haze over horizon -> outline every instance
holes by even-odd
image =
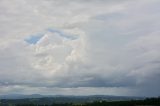
[[[54,95],[104,95],[139,96],[160,96],[160,46],[160,0],[82,0],[0,0],[0,95],[11,94],[31,94]]]

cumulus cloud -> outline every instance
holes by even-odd
[[[158,96],[160,87],[158,83],[160,80],[159,76],[160,74],[160,58],[159,51],[160,53],[159,20],[160,17],[159,12],[159,0],[138,0],[134,1],[124,0],[120,1],[116,0],[112,1],[113,0],[77,0],[73,1],[65,0],[58,1],[54,0],[5,0],[1,0],[0,3],[0,53],[0,94],[13,93],[22,93],[30,94],[34,93],[49,94],[73,94],[77,93],[77,95],[90,94],[128,95],[141,96]]]

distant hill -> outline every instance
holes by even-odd
[[[34,94],[30,95],[18,94],[11,94],[7,95],[0,95],[0,99],[23,99],[38,98],[78,98],[76,99],[81,98],[85,98],[85,99],[89,98],[98,99],[113,100],[124,100],[139,99],[144,99],[144,97],[140,97],[128,96],[119,96],[105,95],[96,95],[82,96],[67,95],[46,95]]]
[[[103,95],[99,95],[83,96],[75,96],[69,95],[71,96],[57,95],[41,95],[37,94],[27,95],[13,94],[11,95],[1,95],[0,98],[0,103],[7,104],[26,104],[24,103],[33,104],[49,104],[49,105],[53,103],[84,103],[88,102],[89,103],[95,101],[117,101],[134,100],[141,100],[145,98],[141,97],[136,97],[120,96],[115,96]]]
[[[0,95],[0,99],[19,99],[32,98],[41,98],[45,96],[38,94],[27,95],[19,94],[10,94],[8,95]]]

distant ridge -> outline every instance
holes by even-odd
[[[121,100],[125,99],[123,100],[138,99],[143,99],[146,97],[142,97],[128,96],[120,96],[106,95],[94,95],[82,96],[68,95],[47,95],[33,94],[29,95],[21,94],[10,94],[6,95],[0,95],[0,99],[24,99],[39,98],[56,98],[54,97],[59,98],[91,98],[98,99],[113,100],[119,100],[123,99]]]
[[[0,99],[19,99],[32,98],[41,98],[45,96],[38,94],[25,95],[23,94],[9,94],[7,95],[0,95]]]

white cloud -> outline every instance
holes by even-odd
[[[158,84],[160,71],[159,62],[160,57],[159,52],[160,52],[159,27],[160,23],[159,22],[160,15],[159,14],[159,0],[142,0],[132,1],[124,0],[120,2],[117,0],[113,1],[109,0],[102,1],[96,0],[91,0],[87,1],[81,0],[77,0],[73,1],[65,0],[58,1],[54,0],[11,0],[1,0],[0,3],[0,52],[0,81],[1,93],[4,94],[8,92],[12,93],[16,92],[25,93],[32,93],[53,94],[57,92],[57,94],[74,94],[76,91],[79,94],[99,94],[130,95],[141,95],[154,96],[158,95],[158,88],[160,88]],[[43,36],[35,43],[31,44],[25,40],[34,35],[39,35],[39,34]],[[43,92],[44,88],[48,92]]]

